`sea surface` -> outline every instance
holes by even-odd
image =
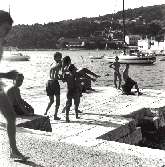
[[[13,62],[2,60],[1,63],[1,71],[7,72],[14,69],[24,74],[25,79],[23,84],[21,87],[21,92],[23,97],[30,100],[33,98],[36,98],[46,96],[45,87],[46,82],[49,78],[50,65],[54,62],[53,58],[53,54],[57,51],[56,50],[52,51],[20,51],[24,54],[30,56],[30,61],[18,62]],[[113,69],[109,68],[109,63],[103,59],[99,59],[91,60],[89,56],[106,55],[113,56],[114,51],[83,50],[70,51],[60,51],[63,56],[70,56],[72,60],[76,67],[81,68],[85,67],[91,70],[101,76],[97,81],[92,83],[92,86],[113,86]],[[137,81],[140,89],[165,89],[165,61],[158,61],[162,57],[157,57],[157,62],[153,65],[131,65],[130,68],[129,73],[132,78]],[[61,90],[64,91],[66,90],[66,84],[61,82]],[[12,85],[12,81],[5,80],[6,85],[8,86]],[[126,65],[121,65],[121,74],[124,69]],[[5,51],[4,56],[10,55],[10,52]]]

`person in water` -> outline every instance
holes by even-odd
[[[54,120],[59,120],[61,119],[57,116],[59,107],[60,105],[60,87],[59,80],[61,80],[62,79],[59,73],[62,67],[62,63],[61,58],[62,60],[62,54],[60,52],[56,52],[54,55],[55,64],[51,65],[50,74],[50,78],[47,82],[46,84],[46,88],[47,96],[49,96],[49,102],[45,112],[44,115],[47,115],[47,113],[50,108],[54,102],[54,95],[56,98],[56,104],[55,109]]]
[[[14,111],[14,109],[9,100],[5,92],[3,86],[3,84],[0,80],[0,111],[5,118],[7,123],[7,131],[9,140],[10,148],[10,156],[11,158],[15,158],[23,160],[27,160],[28,158],[29,157],[25,157],[18,149],[16,143],[16,115]],[[13,20],[8,12],[0,10],[0,60],[2,59],[3,51],[3,46],[5,39],[5,38],[11,29],[12,28]],[[0,78],[4,78],[11,79],[11,80],[16,79],[18,72],[14,70],[6,73],[4,73],[0,72]]]
[[[14,85],[10,88],[8,89],[7,94],[12,105],[16,114],[19,115],[34,115],[34,111],[33,107],[26,102],[21,96],[19,87],[22,85],[24,78],[23,74],[17,74],[16,80],[15,78],[13,81]]]
[[[134,92],[131,91],[134,86],[135,86],[135,88],[137,91],[138,95],[139,95],[143,94],[139,91],[139,88],[137,82],[136,82],[132,79],[130,78],[128,74],[129,70],[129,64],[126,64],[126,67],[123,73],[123,79],[125,83],[124,84],[123,86],[122,84],[122,88],[123,94],[130,95],[134,95]]]
[[[120,89],[121,85],[121,80],[122,82],[121,78],[120,69],[120,64],[118,56],[115,57],[115,62],[111,63],[109,66],[109,67],[114,69],[114,83],[116,90],[117,88]],[[119,80],[119,84],[117,87],[117,78]]]

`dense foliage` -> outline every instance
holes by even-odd
[[[62,37],[68,38],[77,37],[90,37],[95,31],[99,30],[103,30],[107,27],[111,27],[112,30],[122,30],[122,25],[117,21],[122,19],[122,11],[113,14],[109,14],[93,18],[83,18],[72,20],[67,20],[59,22],[54,22],[42,25],[43,24],[25,25],[18,25],[14,26],[7,39],[6,46],[14,46],[23,49],[35,49],[33,48],[40,49],[38,48],[47,49],[56,48],[56,44],[58,39]],[[134,9],[129,9],[125,11],[125,19],[130,20],[136,18],[140,16],[145,20],[145,24],[137,24],[133,22],[126,23],[126,34],[139,34],[145,36],[154,36],[158,38],[163,32],[165,25],[165,20],[164,22],[165,14],[165,5],[156,5],[158,6],[142,7]]]

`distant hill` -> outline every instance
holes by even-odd
[[[165,4],[161,5],[159,5],[144,7],[137,8],[125,10],[125,18],[128,19],[136,18],[140,16],[141,16],[145,19],[147,23],[149,23],[153,21],[157,21],[160,22],[162,27],[165,27]],[[122,19],[122,15],[123,13],[124,12],[120,11],[119,12],[111,14],[107,14],[102,16],[97,17],[87,18],[85,17],[73,20],[65,20],[60,22],[63,23],[67,23],[65,22],[71,23],[71,22],[73,23],[77,21],[83,21],[92,22],[96,20],[99,21],[107,21],[112,19],[117,20]]]
[[[107,27],[111,27],[112,30],[118,31],[122,31],[122,25],[120,21],[122,20],[122,11],[111,14],[107,14],[103,16],[88,18],[84,17],[73,20],[72,19],[68,20],[64,20],[59,22],[54,22],[42,25],[43,24],[25,25],[18,25],[14,26],[12,30],[7,39],[6,46],[14,46],[19,48],[26,49],[40,48],[49,49],[56,48],[56,44],[59,38],[63,37],[66,38],[88,37],[90,37],[94,32],[99,30],[103,30]],[[165,4],[161,5],[158,5],[146,7],[142,7],[133,9],[129,9],[125,11],[126,25],[126,33],[131,34],[138,34],[150,36],[158,36],[164,32],[165,28]],[[136,21],[139,19],[141,23]]]

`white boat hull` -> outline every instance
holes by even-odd
[[[119,58],[119,62],[122,64],[154,64],[152,63],[156,62],[156,57],[154,56],[146,56],[142,57],[136,56],[129,56],[125,55],[127,56],[118,56]],[[111,63],[115,62],[115,57],[108,57],[108,56],[104,58],[106,60]]]
[[[93,59],[103,59],[105,57],[103,56],[91,56],[88,58]]]
[[[30,59],[30,57],[26,55],[20,54],[21,53],[17,54],[13,54],[6,56],[3,57],[4,60],[11,61],[29,61]]]

